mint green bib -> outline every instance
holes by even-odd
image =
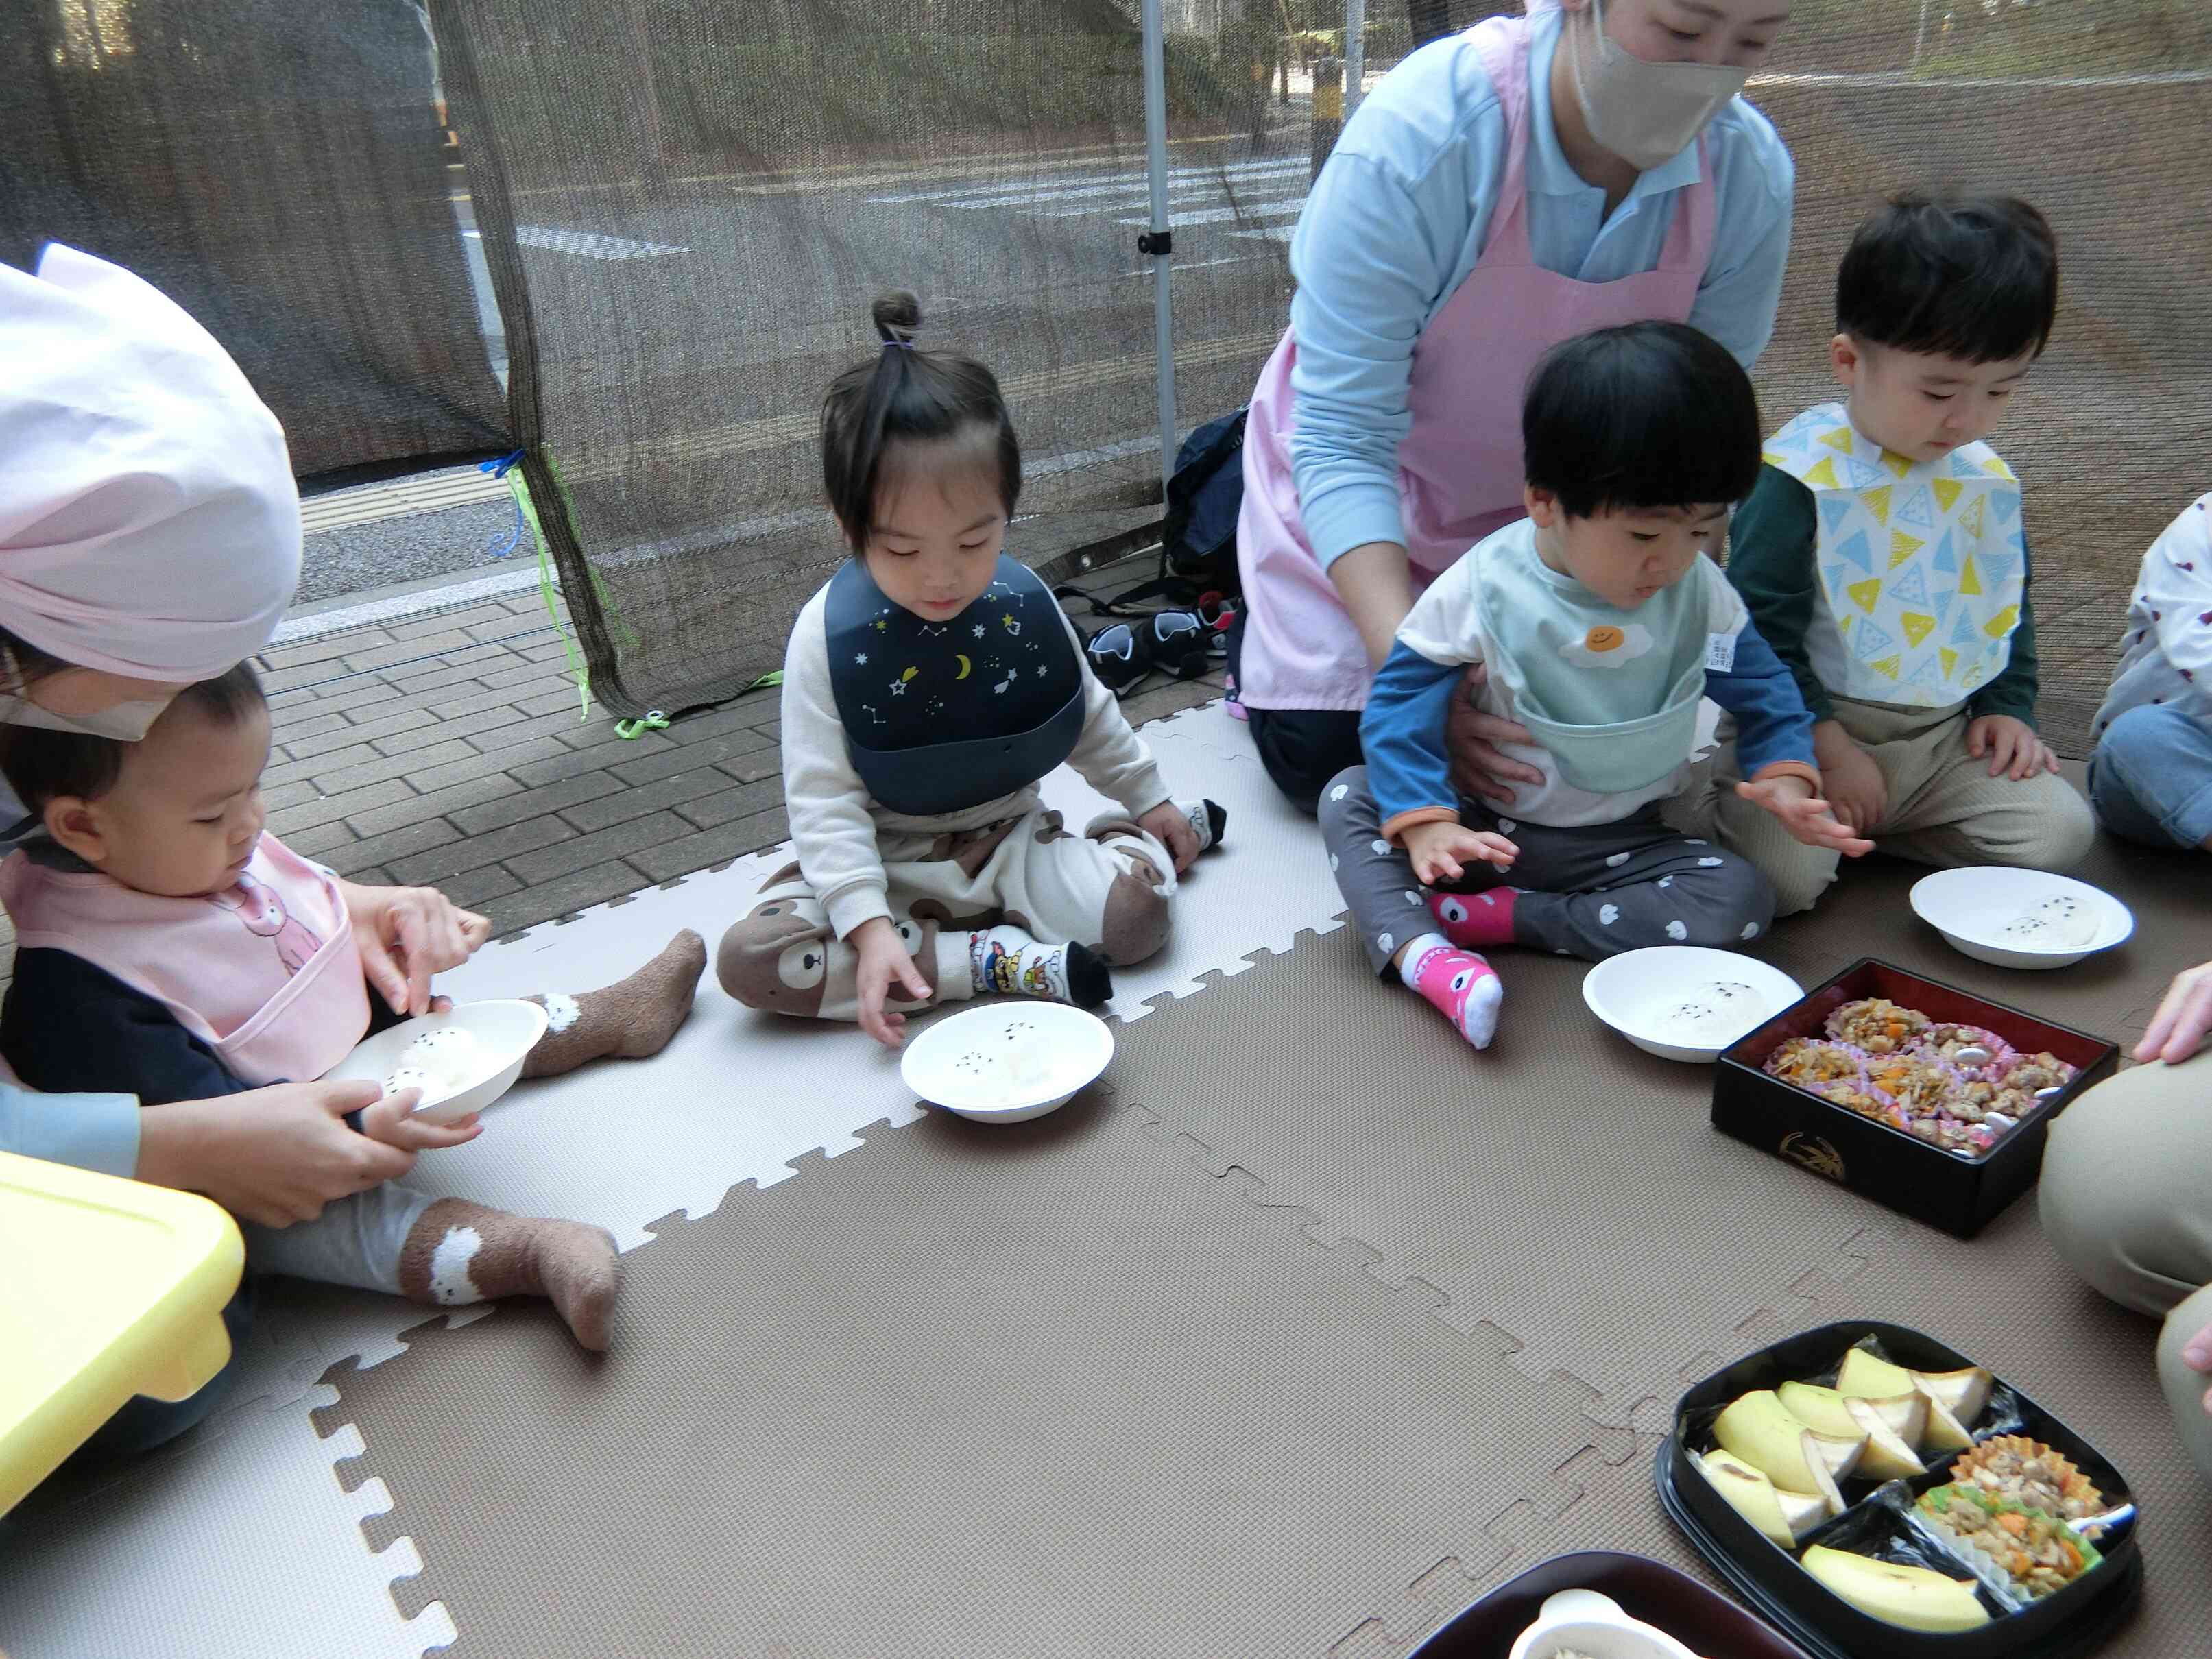
[[[1694,751],[1698,717],[1714,627],[1733,613],[1716,595],[1726,580],[1711,561],[1701,558],[1687,576],[1632,611],[1610,605],[1576,580],[1548,570],[1531,546],[1498,548],[1485,544],[1475,584],[1479,621],[1492,651],[1491,669],[1512,694],[1516,717],[1551,756],[1565,782],[1597,795],[1621,794],[1646,788],[1680,767]]]

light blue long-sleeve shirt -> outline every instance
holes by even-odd
[[[0,1079],[0,1150],[127,1178],[135,1176],[139,1146],[139,1103],[127,1095],[45,1095]],[[0,783],[0,858],[12,849],[23,813],[11,792]]]
[[[128,1095],[47,1095],[0,1081],[0,1150],[126,1178],[135,1177],[139,1150],[139,1103]]]
[[[1455,36],[1421,49],[1390,73],[1358,109],[1306,202],[1292,240],[1295,431],[1291,453],[1305,531],[1322,565],[1370,541],[1403,541],[1396,455],[1412,422],[1407,401],[1412,354],[1419,337],[1478,262],[1507,163],[1505,115],[1474,46]],[[1641,176],[1608,221],[1602,191],[1575,173],[1559,145],[1547,88],[1564,13],[1552,9],[1530,18],[1531,121],[1525,171],[1531,254],[1545,269],[1588,283],[1605,283],[1656,268],[1680,193],[1698,180],[1697,145]],[[1688,321],[1717,338],[1749,368],[1771,337],[1790,241],[1795,165],[1768,119],[1739,98],[1723,108],[1705,130],[1717,198],[1711,258]]]

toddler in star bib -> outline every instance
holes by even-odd
[[[0,728],[0,772],[42,830],[0,865],[0,896],[18,934],[14,979],[0,1011],[0,1052],[23,1083],[50,1094],[131,1094],[149,1109],[318,1079],[407,1012],[404,975],[374,1002],[354,916],[370,917],[392,957],[435,973],[467,959],[489,927],[429,889],[377,889],[345,883],[266,833],[259,784],[270,750],[270,716],[253,669],[243,666],[181,690],[138,742],[15,726]],[[524,1216],[388,1182],[325,1206],[318,1218],[282,1228],[242,1225],[250,1268],[395,1293],[437,1307],[526,1294],[550,1297],[583,1346],[604,1349],[621,1275],[613,1241],[603,1230],[571,1220]],[[687,930],[629,978],[593,992],[541,994],[549,1027],[523,1062],[524,1077],[549,1077],[601,1057],[656,1054],[688,1017],[706,956],[702,939]],[[348,1120],[357,1131],[404,1148],[412,1094],[402,1091]]]
[[[915,344],[920,308],[911,294],[894,294],[875,304],[880,353],[832,383],[822,414],[825,495],[853,556],[800,610],[787,649],[781,702],[785,791],[797,861],[774,874],[720,942],[717,968],[724,989],[746,1006],[795,1016],[855,1021],[886,1046],[902,1042],[907,1012],[983,994],[1022,994],[1095,1008],[1111,995],[1110,969],[1145,960],[1164,944],[1178,878],[1224,832],[1225,812],[1214,803],[1172,801],[1150,753],[1091,668],[1055,597],[1037,575],[1002,551],[1022,480],[1018,444],[996,377],[974,359]],[[1065,761],[1115,806],[1077,835],[1041,802],[1038,782]]]
[[[1840,820],[1886,853],[1936,866],[1991,864],[2059,871],[2086,855],[2094,833],[2093,815],[2034,728],[2038,664],[2021,484],[1987,441],[2046,344],[2057,314],[2057,254],[2050,226],[2033,205],[2008,197],[1944,198],[1911,191],[1897,197],[1860,226],[1839,269],[1831,365],[1847,397],[1805,410],[1768,439],[1758,483],[1731,526],[1729,577],[1813,711],[1814,750]],[[1717,799],[1717,836],[1769,876],[1783,915],[1809,908],[1838,873],[1833,849],[1796,842],[1725,789]],[[1724,741],[1714,769],[1723,783],[1747,775],[1739,745]]]
[[[1331,865],[1378,975],[1396,978],[1435,1005],[1476,1048],[1487,1047],[1497,1027],[1503,988],[1485,952],[1510,945],[1592,959],[1667,943],[1733,948],[1760,937],[1773,916],[1771,889],[1745,860],[1668,827],[1660,809],[1690,784],[1700,702],[1708,696],[1738,719],[1752,770],[1741,798],[1805,841],[1855,854],[1867,848],[1834,820],[1820,794],[1807,713],[1787,671],[1764,643],[1710,555],[1757,474],[1759,422],[1751,384],[1729,353],[1688,325],[1654,321],[1598,331],[1556,347],[1533,376],[1522,410],[1528,516],[1485,538],[1417,599],[1376,680],[1360,724],[1365,764],[1340,774],[1322,791],[1320,816]],[[1443,744],[1451,698],[1468,665],[1483,665],[1482,707],[1529,730],[1533,741],[1505,750],[1542,773],[1503,817],[1454,787]]]

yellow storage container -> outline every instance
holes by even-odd
[[[220,1315],[241,1281],[244,1248],[237,1226],[222,1207],[196,1195],[0,1152],[0,1514],[11,1508],[135,1395],[180,1401],[206,1384],[228,1363],[231,1346]]]

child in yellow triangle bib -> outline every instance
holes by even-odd
[[[2038,678],[2020,482],[1985,440],[2047,343],[2055,316],[2058,274],[2054,236],[2040,212],[2014,198],[1941,198],[1910,192],[1897,197],[1859,227],[1839,270],[1832,365],[1848,397],[1803,411],[1769,440],[1760,482],[1730,526],[1729,574],[1760,632],[1794,672],[1814,720],[1815,754],[1835,816],[1885,852],[1938,866],[1980,863],[2062,869],[2087,852],[2094,819],[2033,725]],[[1727,787],[1740,776],[1727,727],[1717,766],[1719,839],[1765,872],[1778,891],[1778,915],[1809,908],[1838,872],[1837,854],[1796,842]]]

